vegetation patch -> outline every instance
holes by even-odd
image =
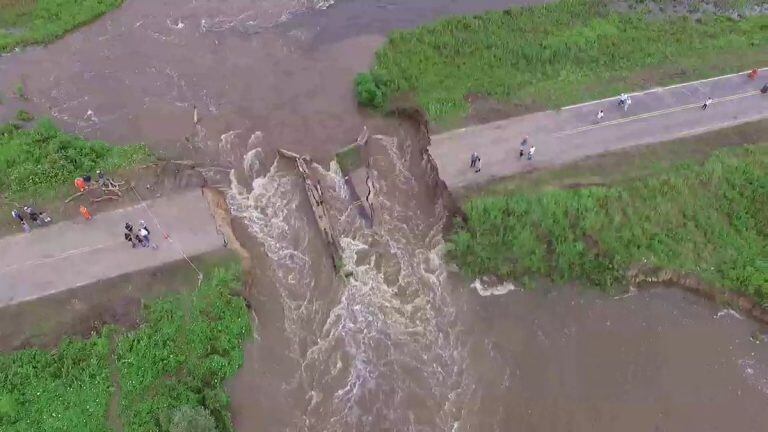
[[[31,349],[0,356],[0,430],[11,432],[34,431],[72,431],[95,432],[112,430],[107,422],[109,401],[115,391],[110,374],[110,355],[116,361],[119,384],[120,421],[125,431],[232,431],[228,406],[229,402],[221,383],[241,366],[243,359],[242,345],[251,333],[250,321],[244,301],[230,293],[240,286],[239,269],[235,266],[216,269],[196,291],[160,299],[148,305],[145,312],[145,323],[135,331],[122,334],[116,327],[108,327],[88,340],[66,340],[53,352]],[[110,349],[112,339],[116,340],[114,349]]]
[[[120,6],[124,0],[0,0],[0,53],[10,51],[15,48],[29,45],[49,43],[61,37],[69,31],[91,22],[107,12]]]
[[[34,116],[30,113],[24,110],[18,110],[16,114],[16,120],[23,122],[30,122],[34,120]]]
[[[343,149],[336,154],[336,159],[339,166],[343,173],[348,174],[362,166],[361,150],[359,145],[355,143]]]
[[[604,0],[563,0],[546,5],[518,8],[475,16],[454,17],[412,30],[394,32],[378,52],[371,71],[358,76],[355,83],[357,97],[360,103],[375,108],[384,108],[397,94],[412,93],[433,121],[466,114],[469,107],[468,95],[479,95],[518,105],[557,107],[581,101],[610,96],[651,85],[685,81],[752,67],[757,62],[768,60],[768,15],[754,15],[738,20],[731,17],[707,14],[695,19],[687,15],[656,15],[636,9],[619,13]]]
[[[471,200],[465,205],[466,222],[459,222],[449,241],[449,254],[470,277],[488,274],[525,282],[531,276],[550,278],[559,282],[576,280],[609,290],[626,281],[628,271],[634,264],[644,264],[658,268],[698,274],[705,282],[754,297],[764,305],[768,303],[768,199],[768,145],[718,151],[702,165],[684,164],[674,167],[666,174],[613,187],[595,187],[482,197]]]
[[[134,165],[152,159],[149,150],[143,145],[133,145],[121,147],[112,146],[100,141],[89,141],[79,137],[62,132],[48,119],[40,121],[33,129],[23,129],[13,123],[0,126],[0,172],[5,173],[0,178],[0,190],[10,199],[23,199],[33,197],[48,196],[65,184],[70,184],[76,177],[99,170],[110,171]]]

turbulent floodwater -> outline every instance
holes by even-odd
[[[427,139],[418,126],[404,120],[381,135],[374,135],[367,147],[375,190],[373,228],[367,229],[349,204],[347,191],[337,169],[312,166],[324,185],[349,275],[336,277],[308,208],[302,182],[288,161],[277,162],[246,187],[233,178],[229,202],[264,247],[266,257],[260,264],[270,268],[252,286],[271,307],[281,304],[282,316],[269,315],[261,340],[249,347],[245,367],[230,387],[237,430],[356,431],[364,430],[443,431],[535,431],[762,430],[768,417],[764,409],[768,400],[768,348],[749,339],[759,326],[734,313],[674,289],[660,288],[618,298],[572,289],[542,287],[535,292],[522,292],[512,285],[490,286],[464,280],[444,262],[442,232],[447,220],[447,203],[423,150]]]
[[[290,0],[166,1],[128,0],[122,9],[52,45],[0,58],[0,86],[7,95],[21,81],[33,99],[32,110],[52,115],[67,129],[117,142],[145,141],[159,153],[210,162],[231,177],[223,183],[242,242],[253,255],[252,303],[259,322],[259,338],[248,346],[245,365],[230,385],[234,423],[239,431],[679,431],[761,431],[768,422],[768,349],[749,338],[759,327],[735,314],[673,289],[656,289],[616,299],[564,287],[522,292],[512,285],[490,286],[463,279],[443,258],[450,203],[424,150],[429,142],[425,130],[413,120],[373,121],[358,114],[349,86],[355,73],[366,68],[383,31],[417,24],[443,14],[471,12],[510,4],[506,1],[391,0],[303,1]],[[373,133],[365,151],[374,188],[372,227],[366,227],[337,166],[325,164],[334,150],[353,141],[365,122]],[[309,168],[321,184],[346,268],[337,273],[312,215],[301,177],[290,160],[274,158],[275,148],[286,148],[321,160]],[[0,104],[0,116],[12,116],[19,102]],[[200,124],[193,124],[193,108],[198,108]]]

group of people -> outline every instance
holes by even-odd
[[[19,222],[24,232],[27,233],[31,232],[31,224],[41,226],[51,222],[51,218],[44,212],[40,212],[30,206],[26,206],[21,209],[12,209],[12,215],[13,219]]]
[[[622,93],[619,98],[618,103],[618,107],[623,109],[626,112],[631,104],[632,102],[630,96],[626,94]],[[712,97],[707,97],[705,101],[701,107],[702,110],[706,110],[713,101]],[[598,111],[596,118],[598,123],[605,117],[605,113],[602,109]],[[765,90],[764,94],[768,92],[768,84],[766,84]]]
[[[530,147],[528,144],[528,136],[526,135],[521,142],[520,145],[519,157],[522,159],[526,153],[526,147],[527,149],[527,160],[532,160],[534,154],[536,150],[536,147],[531,145]]]
[[[156,245],[152,244],[150,240],[150,230],[142,219],[139,223],[138,231],[134,232],[134,227],[130,222],[126,222],[124,228],[125,228],[124,239],[130,243],[132,248],[141,247],[149,247],[156,248]]]
[[[86,174],[82,176],[75,179],[75,186],[82,192],[91,187],[93,183],[92,182],[92,178],[90,174]],[[98,186],[103,188],[107,186],[110,181],[104,174],[102,171],[98,170],[96,172]]]
[[[536,150],[536,146],[529,146],[528,140],[529,136],[525,136],[521,142],[520,145],[519,157],[522,159],[527,153],[527,160],[532,160]],[[475,173],[480,173],[482,166],[482,162],[480,157],[477,152],[472,152],[470,156],[470,168],[474,170]]]

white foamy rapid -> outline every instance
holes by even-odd
[[[314,279],[309,259],[306,255],[306,247],[310,234],[307,229],[308,221],[305,215],[298,207],[301,198],[301,183],[295,174],[278,170],[279,161],[277,159],[265,176],[253,178],[250,191],[240,184],[234,171],[230,175],[231,186],[227,195],[228,203],[233,215],[239,217],[248,227],[250,233],[256,237],[263,246],[264,251],[271,261],[269,270],[274,275],[272,278],[278,287],[285,312],[285,328],[290,340],[294,342],[292,355],[298,356],[301,327],[300,322],[314,290]],[[253,172],[258,165],[256,159],[259,155],[259,151],[250,151],[244,161],[246,172]],[[262,277],[267,278],[271,275],[264,273]]]

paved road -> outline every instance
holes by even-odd
[[[438,165],[440,176],[452,190],[479,184],[528,170],[558,165],[578,160],[587,156],[637,145],[663,141],[768,117],[768,95],[759,94],[759,89],[768,79],[768,68],[761,70],[757,80],[749,80],[744,73],[652,90],[631,95],[632,103],[627,112],[617,106],[618,97],[569,107],[556,111],[543,112],[453,131],[434,136],[429,150]],[[520,140],[529,134],[529,142],[536,147],[533,162],[519,159]],[[469,167],[469,157],[474,150],[482,158],[482,171],[476,174]],[[705,112],[700,107],[708,96],[715,100]],[[595,116],[601,108],[606,116],[598,123]]]
[[[183,258],[182,251],[190,257],[223,247],[223,238],[218,233],[206,200],[198,189],[132,207],[96,215],[91,221],[79,220],[62,222],[24,234],[0,238],[0,307],[24,301],[142,269],[156,266]],[[137,227],[139,220],[145,220],[152,233],[152,241],[158,245],[158,249],[142,248],[132,249],[123,238],[123,224],[129,220]],[[167,233],[169,238],[164,238],[163,233]]]

